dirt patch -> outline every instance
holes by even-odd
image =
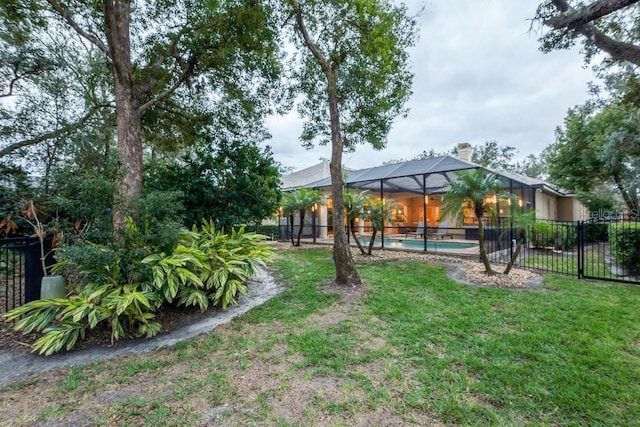
[[[198,322],[205,318],[210,317],[215,313],[215,309],[202,313],[194,309],[189,309],[173,307],[167,307],[156,313],[156,320],[162,324],[162,331],[158,336],[162,335]],[[0,349],[10,351],[13,353],[28,353],[32,351],[32,344],[42,335],[36,333],[24,334],[13,329],[14,324],[0,321]],[[116,348],[120,346],[124,346],[132,340],[136,340],[135,338],[127,339],[122,339],[112,344],[110,335],[112,331],[107,326],[99,325],[96,329],[88,331],[85,340],[78,341],[76,345],[72,351],[95,347],[105,347]]]

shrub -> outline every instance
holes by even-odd
[[[628,269],[630,274],[636,274],[640,273],[640,223],[636,222],[628,222],[619,224],[611,223],[609,226],[610,248],[612,254],[616,262],[624,268]]]
[[[5,314],[6,321],[18,320],[14,328],[25,333],[38,332],[44,334],[35,342],[33,350],[48,356],[64,348],[71,349],[79,339],[84,338],[86,332],[105,322],[110,328],[112,342],[124,337],[153,336],[161,330],[161,324],[155,321],[155,313],[163,304],[177,301],[178,305],[197,306],[204,312],[210,304],[224,308],[235,303],[238,293],[247,294],[246,282],[256,270],[272,257],[272,248],[260,244],[266,236],[253,233],[245,233],[243,228],[228,235],[215,230],[211,222],[205,221],[200,229],[177,230],[176,243],[166,252],[157,252],[157,247],[152,245],[149,230],[142,229],[129,217],[122,239],[111,247],[93,244],[62,248],[56,271],[75,272],[78,280],[69,297],[30,302]]]
[[[538,221],[533,224],[533,227],[531,241],[533,246],[537,248],[551,247],[564,250],[569,249],[575,246],[577,237],[577,233],[575,225],[571,224],[557,223],[545,221]]]
[[[554,235],[554,247],[557,249],[567,250],[575,247],[577,238],[577,232],[576,225],[571,223],[560,223],[556,225],[556,229]]]
[[[553,229],[551,224],[547,222],[542,221],[538,221],[533,224],[533,230],[531,240],[533,246],[539,248],[548,247],[553,245]]]
[[[598,242],[605,242],[609,240],[608,229],[608,223],[584,223],[584,238],[585,242],[591,243]]]

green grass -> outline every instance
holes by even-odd
[[[532,250],[524,260],[524,265],[544,271],[576,276],[578,275],[578,255],[574,252],[551,252],[543,250]],[[584,259],[583,274],[588,277],[599,278],[607,278],[614,277],[612,272],[605,259],[605,248],[601,245],[587,248],[585,252]]]
[[[450,283],[442,271],[429,266],[395,265],[391,270],[403,270],[394,281],[389,281],[388,266],[371,266],[362,273],[376,287],[367,304],[374,313],[390,325],[390,342],[400,348],[415,369],[422,387],[407,398],[420,409],[434,410],[444,422],[480,424],[490,423],[509,424],[526,420],[565,424],[630,424],[640,418],[640,405],[631,397],[640,393],[640,375],[638,313],[639,294],[636,288],[580,282],[565,277],[547,277],[547,289],[530,292],[469,288]]]
[[[419,263],[381,263],[357,267],[368,285],[364,299],[347,299],[323,290],[335,273],[328,250],[300,250],[278,257],[276,270],[288,291],[215,332],[154,353],[66,370],[57,382],[34,380],[0,391],[0,401],[28,401],[37,389],[41,402],[35,416],[60,423],[75,419],[75,411],[94,416],[86,422],[107,425],[352,425],[356,419],[372,426],[381,423],[426,425],[432,420],[449,425],[637,425],[640,413],[640,287],[578,280],[569,277],[547,276],[543,287],[533,290],[511,290],[464,286],[449,279],[443,267]],[[0,425],[7,409],[0,403]],[[30,425],[13,417],[14,425]]]

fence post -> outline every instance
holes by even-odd
[[[584,245],[584,221],[577,221],[577,247],[578,255],[577,253],[578,271],[578,278],[584,278],[584,254],[585,250]]]
[[[25,289],[24,291],[25,303],[40,299],[40,288],[43,275],[44,277],[44,272],[42,269],[40,244],[39,238],[35,237],[25,239]]]

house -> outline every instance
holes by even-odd
[[[477,221],[471,211],[465,213],[462,228],[450,218],[441,218],[440,210],[450,182],[456,179],[456,174],[466,170],[473,170],[482,167],[471,161],[472,148],[470,144],[458,144],[458,157],[444,156],[409,161],[346,172],[345,188],[360,191],[367,190],[380,199],[391,199],[395,202],[394,218],[388,231],[392,233],[402,233],[406,227],[414,227],[421,222],[429,227],[456,229],[459,238],[471,238],[477,230]],[[586,210],[574,195],[543,181],[518,174],[487,169],[499,176],[504,185],[504,190],[516,197],[521,207],[536,210],[536,218],[561,221],[572,221],[581,220]],[[325,202],[314,214],[313,219],[319,230],[319,237],[325,237],[333,230],[330,219],[332,207],[331,196],[331,181],[328,162],[324,162],[284,177],[282,189],[286,191],[302,187],[319,189],[324,193]],[[499,206],[499,215],[508,216],[509,207],[505,199]],[[361,220],[359,226],[361,231],[366,231],[367,223]]]

